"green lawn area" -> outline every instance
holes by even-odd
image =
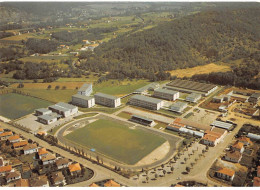
[[[129,129],[126,125],[110,120],[100,119],[84,127],[74,131],[64,137],[68,139],[89,148],[95,148],[97,152],[99,152],[113,159],[123,162],[127,164],[135,164],[144,157],[166,141],[165,139],[161,137],[148,132],[146,132],[140,129]]]
[[[114,95],[124,95],[132,92],[139,88],[144,86],[148,84],[149,82],[146,80],[135,80],[131,81],[127,80],[121,81],[114,80],[110,80],[94,85],[93,87],[93,91],[96,92],[100,92],[109,94]]]
[[[117,116],[127,119],[130,119],[132,114],[131,114],[124,112],[120,112]]]
[[[102,107],[96,106],[95,107],[89,108],[83,108],[79,107],[79,111],[86,112],[93,112],[97,111],[98,112],[102,112],[106,113],[111,114],[121,109],[122,108],[121,106],[117,108]]]
[[[67,102],[71,101],[71,96],[75,94],[76,94],[77,90],[67,89],[63,90],[59,90],[49,89],[51,90],[43,89],[21,89],[21,91],[25,93],[28,93],[32,96],[36,97],[52,102],[56,103],[59,102]]]
[[[8,93],[10,94],[6,94],[0,95],[0,115],[1,115],[10,119],[16,119],[31,113],[36,109],[44,107],[47,107],[53,103],[47,101],[32,97],[28,96],[26,96],[14,93]]]
[[[164,123],[156,121],[157,124],[153,127],[157,129],[158,129],[162,127],[163,128],[165,129],[167,125],[168,124]]]

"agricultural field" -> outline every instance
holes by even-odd
[[[47,101],[32,97],[28,96],[26,96],[14,93],[8,93],[10,94],[6,94],[0,95],[0,115],[10,119],[16,119],[31,113],[36,109],[44,107],[47,107],[53,103]]]
[[[122,118],[129,119],[130,119],[132,114],[125,112],[120,112],[120,113],[116,115]]]
[[[42,35],[38,35],[34,33],[27,33],[23,34],[14,36],[12,36],[5,38],[1,39],[3,40],[18,41],[26,40],[30,38],[35,38],[44,39],[48,39],[46,36]]]
[[[129,128],[128,126],[110,120],[100,119],[98,120],[72,132],[64,137],[68,139],[89,148],[94,148],[98,152],[121,162],[128,164],[135,164],[144,157],[162,144],[167,140],[159,136],[144,131],[140,129]]]
[[[226,65],[217,64],[213,63],[211,63],[206,65],[200,66],[199,66],[191,68],[183,69],[179,69],[171,71],[169,71],[172,76],[183,77],[190,77],[196,74],[207,74],[213,72],[226,72],[231,70],[230,66]]]
[[[20,60],[24,62],[30,62],[39,63],[43,62],[50,63],[55,63],[60,64],[58,65],[62,68],[67,68],[68,66],[68,65],[61,62],[64,62],[66,60],[70,60],[71,58],[71,60],[75,59],[75,58],[68,56],[31,56],[29,57],[25,57],[18,60]]]

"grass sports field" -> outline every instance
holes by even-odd
[[[167,140],[161,137],[148,132],[146,132],[140,129],[131,129],[125,125],[123,125],[114,121],[102,119],[98,120],[72,132],[64,137],[68,139],[89,148],[95,148],[96,151],[108,156],[109,157],[127,164],[135,164],[144,157],[162,144]]]
[[[0,95],[0,115],[10,119],[16,119],[20,117],[24,116],[33,112],[35,109],[49,106],[51,104],[50,102],[39,99],[33,97],[27,96],[22,95],[13,93],[8,93],[10,94],[6,94]]]

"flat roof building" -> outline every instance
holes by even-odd
[[[164,99],[172,101],[177,100],[175,99],[179,98],[179,92],[171,90],[159,88],[157,89],[155,89],[154,92],[153,96],[155,97]]]
[[[210,125],[212,126],[224,129],[229,130],[229,131],[232,130],[233,126],[233,124],[221,121],[216,120]]]
[[[129,103],[132,105],[141,107],[154,110],[159,110],[163,105],[163,100],[142,95],[135,95],[131,97]]]
[[[132,118],[129,120],[131,121],[142,124],[143,125],[144,125],[148,126],[153,127],[155,124],[154,120],[150,119],[149,118],[137,115],[132,115]]]
[[[78,93],[79,95],[90,96],[90,95],[93,91],[92,88],[92,84],[91,83],[89,84],[86,83],[82,85],[82,86],[78,91]]]
[[[93,107],[95,105],[95,101],[94,97],[87,96],[78,94],[76,94],[72,96],[72,104],[75,105],[82,107],[89,108]]]
[[[170,106],[170,111],[179,112],[177,113],[182,113],[185,108],[187,108],[188,104],[189,103],[181,102],[176,102]]]
[[[62,116],[56,113],[50,113],[52,114],[47,114],[38,116],[37,119],[38,121],[44,124],[48,125],[57,121],[57,120]]]
[[[196,93],[192,93],[190,94],[186,97],[186,101],[195,103],[201,99],[201,94]]]
[[[202,94],[205,96],[207,96],[218,88],[216,85],[203,83],[186,80],[178,79],[176,79],[171,82],[167,84],[166,83],[166,88],[176,90],[178,91],[191,93],[193,92]]]
[[[73,105],[62,102],[60,102],[56,104],[48,107],[48,108],[54,112],[56,112],[58,114],[63,116],[64,117],[68,117],[77,113],[78,111],[78,107],[74,106]]]
[[[41,109],[37,109],[36,108],[35,113],[36,116],[50,114],[53,112],[51,110],[44,108],[39,108]]]
[[[94,95],[95,101],[95,103],[98,104],[110,107],[114,107],[115,108],[121,105],[121,99],[119,97],[115,96],[102,93],[97,93]]]
[[[159,83],[151,83],[147,85],[136,90],[134,91],[137,93],[143,94],[144,93],[148,91],[149,90],[154,90],[158,88],[159,88],[160,84],[159,86]]]

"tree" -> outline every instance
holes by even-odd
[[[39,81],[36,79],[34,79],[33,82],[36,83]]]
[[[186,156],[184,159],[184,160],[186,164],[187,159]]]
[[[47,89],[51,89],[52,86],[50,85],[48,85]]]
[[[158,174],[156,172],[155,174],[155,178],[158,178]]]
[[[173,165],[171,168],[171,172],[173,173],[174,169]]]
[[[17,88],[23,88],[24,86],[24,84],[23,83],[19,83]]]
[[[190,172],[190,167],[186,167],[187,174],[188,173]]]
[[[167,170],[163,170],[163,173],[165,177],[166,171]]]
[[[207,144],[206,146],[206,150],[208,151],[209,150],[209,146]]]
[[[62,89],[65,90],[66,88],[66,86],[63,86]]]
[[[149,178],[147,175],[146,180],[148,183]]]
[[[56,87],[55,85],[55,90],[57,90],[61,87],[58,85]]]

